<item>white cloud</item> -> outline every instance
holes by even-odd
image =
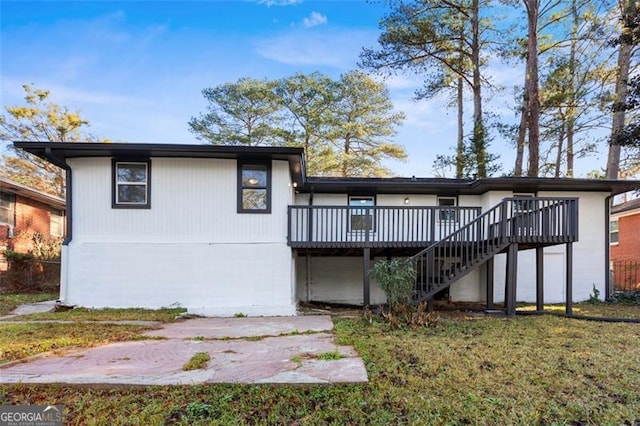
[[[265,5],[269,7],[274,6],[289,6],[296,5],[302,3],[302,0],[258,0],[257,3]]]
[[[376,33],[369,31],[350,30],[338,31],[334,30],[330,32],[317,30],[309,31],[294,31],[257,41],[254,45],[255,52],[265,58],[288,65],[301,66],[324,66],[336,68],[343,71],[353,69],[356,65],[362,45],[368,45],[375,39]]]
[[[320,12],[313,11],[310,15],[310,16],[303,19],[303,23],[304,27],[311,28],[316,26],[323,25],[327,23],[327,18],[326,16],[319,13]]]

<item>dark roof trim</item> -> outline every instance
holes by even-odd
[[[380,194],[388,193],[413,194],[461,195],[481,195],[491,190],[496,191],[530,192],[551,191],[605,192],[615,194],[626,192],[640,188],[640,181],[608,180],[561,178],[500,177],[472,180],[466,179],[414,178],[308,178],[304,187],[298,189],[302,192],[329,193],[350,193],[367,191]]]
[[[351,193],[364,192],[381,194],[388,193],[453,195],[479,195],[491,190],[498,190],[520,192],[559,191],[575,191],[602,192],[617,194],[640,188],[640,181],[557,178],[505,177],[473,180],[467,179],[420,178],[360,178],[306,177],[303,152],[303,148],[289,147],[270,147],[170,144],[120,143],[106,143],[28,142],[13,142],[17,147],[49,161],[60,167],[67,168],[67,159],[85,157],[121,157],[132,156],[193,158],[268,158],[288,161],[292,178],[297,185],[298,192],[333,193]]]
[[[26,198],[32,199],[58,209],[65,209],[65,200],[56,196],[34,189],[8,179],[0,177],[0,187],[2,191],[19,195]]]
[[[292,178],[301,187],[304,182],[304,172],[303,149],[295,147],[261,147],[209,145],[167,144],[125,143],[101,143],[79,142],[75,143],[63,142],[41,142],[15,141],[14,146],[46,160],[59,167],[68,168],[67,162],[68,158],[102,157],[124,157],[131,156],[185,158],[226,158],[233,159],[249,157],[288,161]]]

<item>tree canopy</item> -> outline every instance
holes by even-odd
[[[254,80],[243,77],[234,83],[227,83],[203,90],[203,94],[208,102],[207,113],[191,119],[189,123],[190,130],[200,139],[214,144],[230,144],[288,146],[304,147],[309,175],[329,176],[387,176],[391,172],[382,164],[385,159],[403,160],[407,156],[402,146],[392,141],[398,127],[404,119],[404,114],[395,112],[386,87],[360,71],[351,71],[334,80],[321,73],[298,74],[278,80]]]
[[[5,143],[9,143],[13,141],[37,141],[60,142],[95,141],[95,137],[84,131],[90,125],[87,120],[83,119],[78,111],[71,111],[67,108],[49,101],[50,92],[25,83],[23,87],[25,94],[25,104],[17,106],[5,106],[6,114],[0,115],[0,140]],[[4,154],[0,166],[0,175],[35,189],[59,196],[64,196],[64,173],[60,168],[21,150],[15,150],[11,144],[8,148],[12,155]]]

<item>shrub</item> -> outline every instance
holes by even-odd
[[[62,238],[58,237],[51,237],[47,238],[38,232],[34,232],[31,239],[32,241],[30,253],[32,254],[35,259],[48,260],[55,260],[60,259],[61,255]]]
[[[412,261],[407,258],[393,258],[395,259],[378,261],[370,271],[370,276],[377,281],[385,293],[389,304],[392,310],[398,306],[409,303],[415,291],[415,282],[416,272]]]

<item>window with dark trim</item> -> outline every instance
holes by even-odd
[[[374,196],[349,196],[349,214],[350,212],[349,231],[374,231],[374,214],[375,198]]]
[[[514,193],[513,197],[521,199],[514,200],[513,204],[513,208],[514,212],[522,213],[523,212],[532,212],[535,208],[535,200],[532,199],[536,196],[530,193]],[[531,198],[530,200],[525,198]]]
[[[458,220],[457,214],[457,210],[453,208],[451,209],[446,207],[457,207],[457,197],[438,197],[437,202],[439,208],[438,211],[438,220],[441,221],[452,222]]]
[[[270,163],[252,162],[241,162],[238,163],[238,196],[237,209],[238,213],[271,213],[271,168]]]
[[[15,195],[10,193],[0,192],[0,224],[3,224],[11,226],[15,226]]]
[[[112,163],[112,177],[113,181],[112,208],[150,208],[150,184],[151,164],[150,160],[116,160],[114,159]]]

